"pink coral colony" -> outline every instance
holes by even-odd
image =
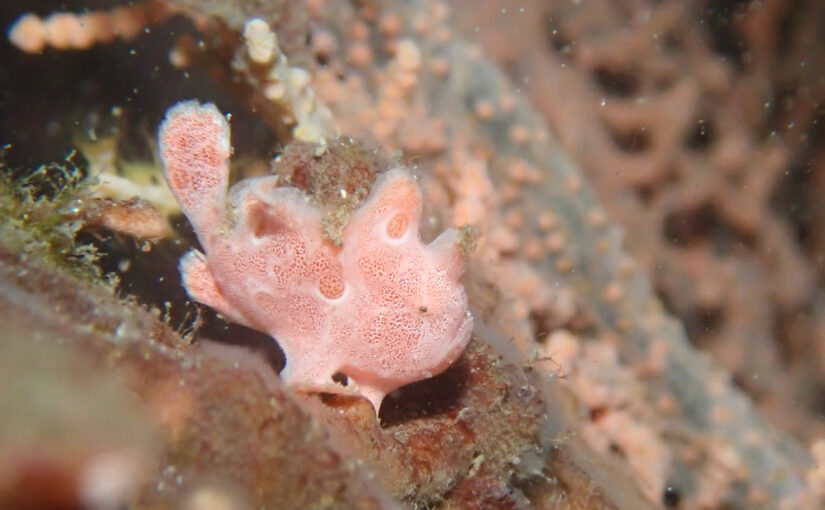
[[[169,110],[158,135],[165,176],[183,211],[192,224],[205,252],[192,250],[181,259],[180,268],[186,290],[193,299],[211,307],[229,319],[264,332],[277,339],[288,361],[281,375],[286,384],[301,391],[360,394],[373,404],[376,414],[384,397],[395,389],[443,371],[458,358],[468,341],[473,326],[465,292],[458,280],[464,270],[465,254],[459,246],[459,231],[450,228],[428,245],[421,244],[417,227],[421,215],[422,195],[412,176],[404,168],[392,168],[379,176],[369,197],[354,212],[343,230],[340,248],[323,236],[322,213],[299,188],[280,186],[276,175],[245,179],[228,190],[229,125],[214,105],[191,101],[178,104]],[[347,376],[346,386],[332,380],[337,373]]]

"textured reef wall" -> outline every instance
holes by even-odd
[[[193,2],[182,0],[122,4],[38,4],[0,7],[9,30],[0,79],[5,95],[0,124],[4,152],[0,249],[0,382],[0,506],[19,508],[321,508],[818,508],[823,502],[815,390],[822,383],[818,211],[821,141],[821,69],[812,53],[821,37],[814,4],[748,3],[729,12],[701,2],[528,2],[505,8],[491,2],[357,1]],[[424,193],[423,240],[453,226],[472,224],[479,236],[463,280],[476,326],[464,355],[443,373],[387,395],[377,417],[367,400],[350,396],[296,393],[280,383],[283,355],[269,337],[228,322],[187,300],[177,273],[178,257],[198,243],[163,182],[154,139],[163,114],[176,101],[195,98],[231,114],[234,176],[277,174],[299,182],[308,166],[325,177],[318,195],[326,205],[355,173],[370,180],[376,167],[399,162],[413,168]]]

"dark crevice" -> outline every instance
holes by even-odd
[[[610,128],[611,137],[616,147],[626,153],[635,154],[647,151],[650,147],[652,142],[650,132],[646,126],[638,126],[631,129],[621,130]]]
[[[611,95],[624,98],[632,97],[638,92],[640,84],[638,70],[629,67],[624,69],[617,69],[606,66],[599,66],[593,72],[593,78],[604,93]]]
[[[707,2],[704,9],[699,13],[700,23],[707,29],[711,39],[712,46],[715,52],[739,68],[742,68],[744,55],[747,49],[744,40],[736,29],[736,20],[743,15],[748,7],[750,0],[717,0],[711,2]]]
[[[706,150],[712,143],[715,137],[715,130],[713,121],[707,116],[702,116],[691,124],[691,128],[685,139],[685,146],[691,150],[700,151]]]
[[[678,247],[690,247],[699,243],[710,242],[714,250],[720,254],[735,251],[743,247],[750,250],[755,248],[756,240],[752,235],[738,230],[729,224],[712,204],[705,204],[693,209],[672,212],[664,219],[663,234],[667,242]]]

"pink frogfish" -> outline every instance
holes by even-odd
[[[228,189],[230,134],[227,121],[214,105],[188,101],[170,108],[159,130],[159,145],[166,179],[204,250],[190,250],[179,262],[184,286],[191,299],[210,307],[229,320],[263,332],[276,339],[287,357],[281,380],[297,391],[360,395],[371,401],[376,414],[385,396],[401,386],[437,375],[456,361],[469,341],[473,323],[465,291],[459,280],[464,270],[466,255],[459,230],[449,228],[428,245],[421,242],[418,227],[422,211],[422,194],[409,171],[397,165],[379,174],[370,191],[342,228],[340,243],[333,243],[323,235],[323,213],[301,188],[286,186],[274,175],[244,179]]]

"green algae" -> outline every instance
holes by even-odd
[[[45,164],[33,169],[12,168],[7,165],[5,155],[10,146],[0,147],[0,236],[7,247],[17,253],[21,262],[33,257],[53,265],[63,266],[80,278],[100,280],[104,275],[97,264],[100,254],[95,246],[77,242],[77,235],[83,225],[80,214],[89,200],[92,182],[88,175],[88,164],[83,155],[74,150],[70,151],[62,161]]]

